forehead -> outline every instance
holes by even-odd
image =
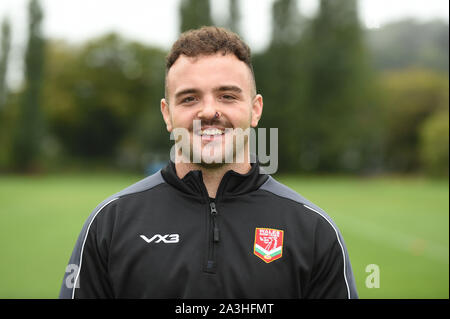
[[[234,54],[226,54],[218,53],[213,55],[205,55],[194,57],[188,57],[182,54],[171,67],[167,75],[167,87],[170,95],[174,94],[178,91],[186,89],[195,88],[203,91],[225,85],[234,85],[240,87],[245,92],[250,93],[252,80],[251,72],[248,66],[237,58]]]

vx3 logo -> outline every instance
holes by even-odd
[[[165,244],[172,243],[178,243],[179,241],[179,234],[168,234],[164,235],[156,234],[154,236],[149,239],[149,238],[144,235],[140,235],[141,238],[148,243],[153,243],[151,242],[158,243],[167,243]]]

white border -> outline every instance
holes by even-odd
[[[346,285],[348,293],[348,299],[351,299],[350,289],[349,288],[347,279],[346,274],[346,263],[345,252],[342,244],[339,238],[339,234],[337,230],[328,218],[326,218],[323,214],[316,210],[304,204],[303,205],[303,206],[317,213],[321,216],[331,225],[335,232],[340,246],[342,251],[344,263],[344,278]]]
[[[112,199],[103,205],[95,214],[91,220],[87,228],[85,237],[83,241],[82,247],[81,249],[80,258],[77,276],[76,277],[74,283],[72,295],[72,299],[76,299],[74,298],[76,286],[81,270],[82,260],[85,242],[86,242],[90,227],[95,218],[102,209],[110,203],[120,198],[118,197]]]

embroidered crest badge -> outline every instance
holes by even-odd
[[[254,254],[262,260],[267,263],[274,261],[282,257],[282,252],[284,235],[284,231],[282,230],[266,228],[256,228],[255,231]]]

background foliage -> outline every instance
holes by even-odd
[[[448,111],[448,25],[438,21],[421,24],[413,20],[400,21],[372,30],[363,29],[358,17],[358,2],[354,0],[321,0],[318,13],[313,19],[303,16],[294,0],[278,0],[273,3],[271,43],[266,50],[252,55],[258,90],[264,97],[264,114],[259,127],[279,128],[279,168],[281,172],[348,172],[360,174],[371,174],[387,172],[423,173],[448,177],[448,123],[444,119]],[[77,45],[67,43],[61,40],[46,39],[41,30],[41,23],[45,16],[37,0],[32,0],[29,7],[29,37],[25,57],[25,79],[21,90],[10,92],[4,83],[10,44],[10,27],[7,19],[3,20],[0,72],[0,146],[3,151],[0,157],[0,170],[5,171],[39,172],[77,166],[119,167],[126,169],[141,171],[153,163],[167,159],[170,142],[159,111],[159,102],[164,93],[164,64],[165,50],[129,40],[117,34],[108,34]],[[209,1],[182,0],[180,4],[180,32],[203,25],[214,24]],[[229,17],[224,24],[239,33],[240,17],[238,1],[229,1]]]

